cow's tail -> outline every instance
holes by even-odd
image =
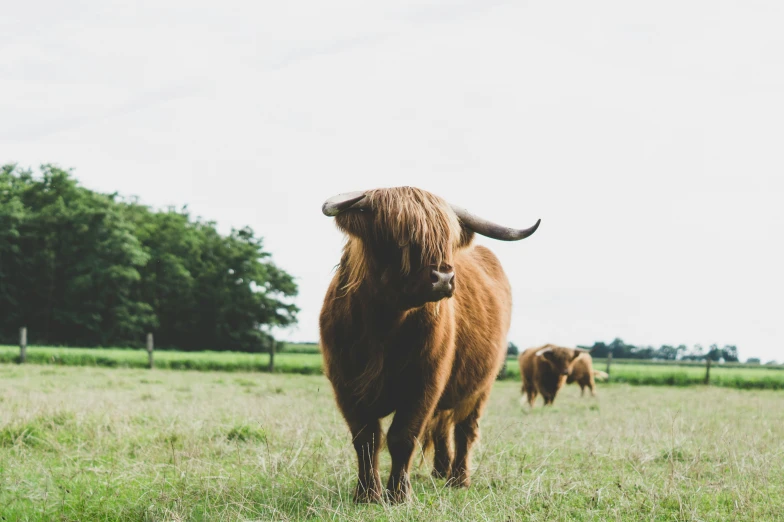
[[[606,372],[598,370],[593,370],[593,373],[596,378],[602,379],[606,380],[609,379],[609,375]]]

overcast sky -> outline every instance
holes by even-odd
[[[509,339],[524,347],[550,342],[573,345],[620,337],[632,344],[737,344],[742,357],[784,360],[784,246],[784,1],[536,1],[355,1],[215,2],[168,0],[126,3],[87,0],[14,2],[3,7],[0,19],[0,161],[33,167],[49,161],[71,169],[88,188],[137,196],[155,207],[188,204],[193,213],[217,221],[223,231],[249,224],[262,235],[276,262],[298,278],[300,326],[282,334],[290,340],[318,340],[318,309],[343,245],[341,235],[319,209],[324,200],[337,193],[385,186],[418,185],[505,226],[526,227],[542,218],[539,232],[519,244],[480,239],[502,259],[514,289],[514,317]]]

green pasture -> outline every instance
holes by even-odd
[[[350,435],[334,403],[331,387],[323,376],[215,371],[211,372],[0,364],[0,520],[17,521],[388,521],[767,521],[780,520],[784,509],[784,401],[780,392],[709,387],[657,387],[608,384],[600,388],[599,398],[580,398],[576,386],[563,389],[554,407],[529,409],[520,405],[519,385],[513,381],[497,382],[481,423],[482,435],[473,457],[473,486],[468,490],[448,488],[443,480],[431,479],[429,458],[417,453],[412,470],[413,497],[405,504],[354,505],[351,500],[355,479],[355,458]],[[386,480],[390,465],[388,454],[382,450],[381,473]]]

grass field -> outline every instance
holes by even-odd
[[[96,349],[40,347],[28,347],[27,359],[29,363],[68,366],[92,366],[122,368],[146,368],[148,363],[146,351],[137,349],[101,348]],[[639,385],[674,385],[678,386],[703,384],[705,369],[702,363],[694,364],[620,360],[614,361],[611,370],[611,381]],[[156,368],[210,371],[268,371],[270,355],[229,352],[194,352],[156,351],[154,355]],[[744,389],[761,389],[784,390],[784,368],[778,367],[738,365],[722,365],[711,368],[711,385]],[[315,345],[287,345],[285,352],[275,356],[275,371],[281,373],[294,373],[314,375],[321,373],[321,358]],[[12,363],[18,360],[19,348],[12,346],[0,346],[0,363]],[[506,379],[519,380],[519,370],[516,359],[507,360],[507,372]],[[604,361],[596,361],[595,368],[605,369]]]
[[[497,382],[482,425],[482,439],[474,458],[474,484],[470,490],[454,490],[429,477],[429,465],[414,467],[414,498],[407,505],[356,506],[350,502],[356,464],[348,433],[334,403],[328,382],[321,376],[72,367],[0,365],[0,514],[4,520],[463,520],[777,520],[784,514],[784,395],[773,391],[747,391],[710,387],[655,387],[614,384],[599,387],[599,399],[580,399],[577,386],[566,387],[552,408],[522,409],[517,382]],[[384,451],[381,473],[389,473],[389,459]]]

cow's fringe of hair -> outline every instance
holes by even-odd
[[[341,288],[346,295],[358,287],[366,276],[367,269],[365,259],[365,249],[360,241],[349,239],[344,248],[343,262],[340,268],[344,273],[345,284]]]
[[[461,231],[459,220],[446,201],[435,195],[420,189],[408,187],[372,190],[369,195],[375,218],[381,230],[388,231],[394,241],[407,251],[409,245],[413,243],[422,247],[422,264],[433,263],[438,264],[451,262],[451,252],[459,240]],[[404,257],[402,266],[404,275],[409,273],[411,268],[410,257]]]
[[[398,187],[366,191],[366,196],[372,209],[373,223],[368,233],[383,235],[382,239],[395,242],[402,250],[401,268],[404,275],[409,274],[412,267],[410,245],[417,245],[421,250],[421,257],[420,261],[422,265],[452,263],[452,253],[461,236],[461,228],[459,220],[447,202],[435,195],[420,189],[409,187]],[[356,288],[367,275],[367,253],[363,247],[362,242],[350,237],[344,249],[344,259],[346,263],[343,288],[347,293]]]

